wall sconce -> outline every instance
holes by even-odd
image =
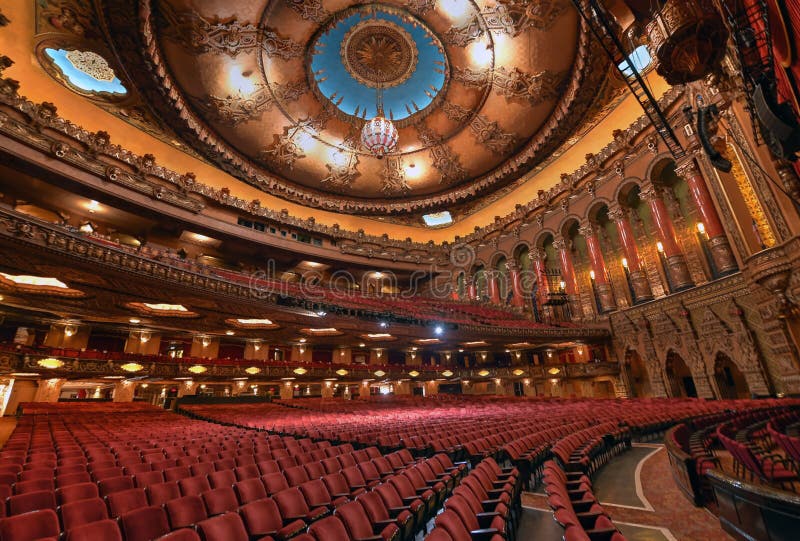
[[[340,357],[344,357],[345,355],[345,351],[344,349],[340,349]]]
[[[385,372],[381,370],[378,370],[374,372],[374,375],[379,378],[381,378],[387,374]]]
[[[203,348],[207,348],[211,343],[211,341],[210,337],[206,336],[203,336],[201,339],[201,344]]]
[[[697,230],[701,235],[705,235],[706,231],[705,227],[703,222],[699,222],[696,224]]]
[[[305,347],[304,346],[300,346],[298,349],[298,351],[300,355],[304,355],[305,351]]]
[[[530,384],[530,380],[526,378],[526,379],[523,380],[524,385],[529,386]]]
[[[495,384],[498,385],[500,385],[502,381],[500,378],[496,378],[495,380]]]
[[[64,335],[67,337],[71,337],[76,334],[77,330],[76,326],[71,324],[67,324],[64,328]]]
[[[245,372],[250,375],[255,375],[259,373],[260,373],[260,369],[258,367],[252,366],[245,369]]]
[[[259,341],[254,341],[253,343],[253,347],[254,351],[258,352],[261,348],[261,342]]]
[[[563,280],[562,279],[559,283],[559,284],[561,291],[565,291],[566,289],[566,282]]]
[[[557,385],[558,383],[558,379],[554,378],[549,380],[552,385]]]
[[[590,276],[590,278],[593,282],[595,279],[596,275],[594,270],[590,270],[589,274]]]
[[[143,389],[144,389],[148,388],[149,384],[145,383],[144,383],[139,386]]]
[[[664,251],[664,247],[662,243],[663,242],[658,241],[656,244],[657,251],[660,253],[663,253]]]
[[[441,373],[443,377],[449,377],[453,376],[454,373],[453,372],[449,370],[446,370]]]
[[[553,352],[551,351],[547,351],[547,356],[548,358],[552,358],[553,356]]]
[[[292,372],[298,375],[303,375],[307,373],[307,371],[305,368],[299,367],[295,369]]]
[[[623,257],[621,261],[622,266],[626,269],[628,269],[628,259]]]
[[[379,360],[382,357],[383,353],[383,351],[381,350],[376,350],[376,355]]]
[[[348,374],[348,371],[344,369],[340,369],[335,372],[335,373],[340,376],[344,376]]]
[[[482,361],[486,361],[487,357],[487,353],[485,352],[481,352],[480,354]]]
[[[200,374],[204,373],[208,370],[205,366],[201,365],[194,365],[186,369],[190,372],[194,374]]]
[[[325,384],[326,387],[329,388],[332,386],[332,382],[330,381],[326,381]]]
[[[448,352],[444,354],[445,358],[448,362],[451,360],[451,354],[452,353]]]
[[[151,332],[147,331],[140,331],[139,336],[139,341],[143,343],[147,343],[151,338]]]

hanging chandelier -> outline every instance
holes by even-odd
[[[387,154],[391,153],[396,149],[399,138],[398,132],[393,122],[384,116],[382,100],[382,89],[379,88],[377,94],[377,115],[367,122],[362,129],[361,136],[361,141],[365,148],[379,159],[381,159]]]

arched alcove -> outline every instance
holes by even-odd
[[[646,365],[637,351],[629,349],[625,352],[624,366],[633,397],[645,397],[652,396],[652,392],[650,384],[650,380]]]
[[[672,350],[667,353],[667,358],[665,367],[665,371],[672,397],[698,397],[694,380],[691,372],[687,365],[681,356]]]
[[[720,351],[715,358],[714,369],[714,376],[721,399],[750,398],[751,394],[748,384],[744,375],[728,356]]]

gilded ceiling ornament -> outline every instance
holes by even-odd
[[[260,156],[263,159],[268,159],[286,167],[292,169],[296,160],[306,157],[296,139],[303,129],[293,126],[284,128],[283,134],[274,134],[273,144],[261,151]]]
[[[476,115],[470,124],[471,129],[478,141],[494,152],[503,153],[510,151],[517,145],[517,137],[513,134],[504,132],[495,121],[489,121],[484,115]]]
[[[98,81],[109,82],[113,81],[116,77],[114,71],[109,65],[105,58],[92,51],[69,50],[66,54],[67,60],[78,70],[88,75]]]
[[[566,12],[570,4],[568,0],[539,0],[535,2],[528,0],[497,0],[496,6],[483,9],[482,14],[488,29],[505,32],[513,37],[530,28],[541,30],[549,30],[558,18]]]
[[[405,175],[402,161],[402,157],[389,155],[383,159],[384,167],[381,174],[382,184],[381,190],[388,195],[398,195],[408,192],[411,188],[405,179]]]
[[[411,12],[417,15],[422,15],[431,10],[435,8],[437,0],[406,0],[406,8]]]
[[[280,58],[284,60],[288,60],[293,58],[300,57],[304,54],[304,49],[303,45],[289,38],[281,38],[278,33],[266,27],[262,32],[261,37],[261,45],[262,49],[268,57],[273,57]]]
[[[342,188],[347,188],[361,174],[357,168],[359,161],[358,156],[354,153],[343,151],[337,151],[342,158],[343,163],[326,163],[326,167],[329,172],[327,176],[321,179],[321,183]]]
[[[191,52],[220,52],[235,56],[242,52],[256,49],[260,45],[267,56],[281,58],[285,60],[302,56],[304,52],[303,45],[288,38],[282,38],[273,29],[264,28],[261,32],[256,25],[231,19],[223,21],[206,19],[195,11],[175,12],[169,4],[163,3],[160,9],[166,23],[164,30],[165,36],[179,43]]]
[[[322,6],[322,0],[286,0],[287,5],[300,15],[303,19],[319,23],[323,23],[330,17],[330,13]]]
[[[445,44],[461,47],[465,47],[473,41],[480,39],[483,33],[478,16],[476,15],[460,26],[453,26],[443,34],[443,40]]]
[[[492,79],[490,70],[473,70],[469,68],[460,68],[454,66],[452,70],[452,80],[460,83],[467,87],[482,88],[492,83]]]
[[[239,123],[260,118],[264,112],[270,110],[276,101],[285,102],[295,101],[308,90],[306,82],[302,80],[285,84],[274,84],[272,91],[266,84],[259,84],[255,91],[246,96],[241,94],[229,96],[222,98],[214,96],[208,96],[198,100],[198,106],[210,120],[226,126],[234,126]]]
[[[457,104],[445,101],[442,104],[442,109],[447,118],[460,124],[467,122],[474,112],[474,110],[466,108]]]
[[[430,152],[431,165],[439,171],[440,175],[439,184],[449,184],[462,181],[467,178],[467,174],[460,163],[459,157],[447,146],[443,144],[441,136],[434,131],[423,122],[420,122],[415,127],[421,142],[426,146],[430,147]]]
[[[407,81],[416,69],[418,58],[418,51],[414,40],[408,32],[399,25],[387,20],[375,18],[363,20],[352,27],[342,41],[340,51],[342,62],[346,70],[356,81],[372,88],[387,88],[399,85]]]
[[[534,74],[526,73],[515,67],[511,69],[501,66],[494,71],[494,84],[499,93],[509,99],[520,99],[528,101],[533,107],[546,101],[555,101],[560,97],[561,91],[568,72],[564,71],[553,71],[547,70]]]
[[[440,171],[440,184],[451,184],[461,182],[467,178],[467,174],[461,164],[458,155],[453,152],[447,145],[439,145],[430,148],[431,165]]]

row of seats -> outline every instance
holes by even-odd
[[[435,528],[426,536],[426,541],[470,541],[479,535],[484,538],[510,540],[514,539],[519,520],[521,480],[517,468],[501,468],[493,458],[486,458],[473,468],[444,504],[444,511],[435,518]]]
[[[39,535],[40,530],[31,526],[30,515],[42,517],[36,524],[47,524],[55,513],[57,529],[70,539],[85,539],[77,534],[113,539],[120,535],[127,541],[144,541],[187,527],[206,537],[210,526],[228,531],[226,539],[237,539],[235,531],[244,531],[247,540],[273,535],[285,539],[304,531],[308,525],[353,502],[342,514],[352,518],[362,508],[373,525],[390,519],[398,523],[385,533],[396,530],[410,540],[435,514],[466,468],[442,454],[426,459],[416,459],[406,448],[382,457],[376,448],[354,449],[349,444],[321,447],[346,451],[319,461],[280,469],[279,461],[271,460],[255,463],[253,439],[272,439],[276,437],[232,427],[202,426],[209,434],[202,445],[215,450],[197,455],[183,454],[189,447],[162,440],[161,423],[182,436],[181,424],[191,432],[206,423],[163,413],[143,417],[139,414],[110,414],[101,420],[89,419],[79,414],[38,416],[32,420],[23,418],[0,456],[0,465],[10,476],[11,485],[5,485],[11,517],[0,520],[9,535],[0,534],[0,541],[34,539],[23,532]],[[152,454],[187,457],[214,456],[217,460],[170,466],[162,470],[127,470],[134,465],[151,466],[163,462],[146,460]],[[100,443],[92,436],[114,426],[121,427],[112,440]],[[148,430],[149,439],[138,432],[127,441],[119,435],[132,426]],[[30,482],[41,483],[42,490],[28,490]],[[278,438],[286,449],[295,445],[285,438]],[[37,468],[39,457],[45,457],[46,468]],[[234,454],[220,459],[219,452]],[[355,540],[364,532],[351,534]],[[115,465],[106,464],[112,456]]]

